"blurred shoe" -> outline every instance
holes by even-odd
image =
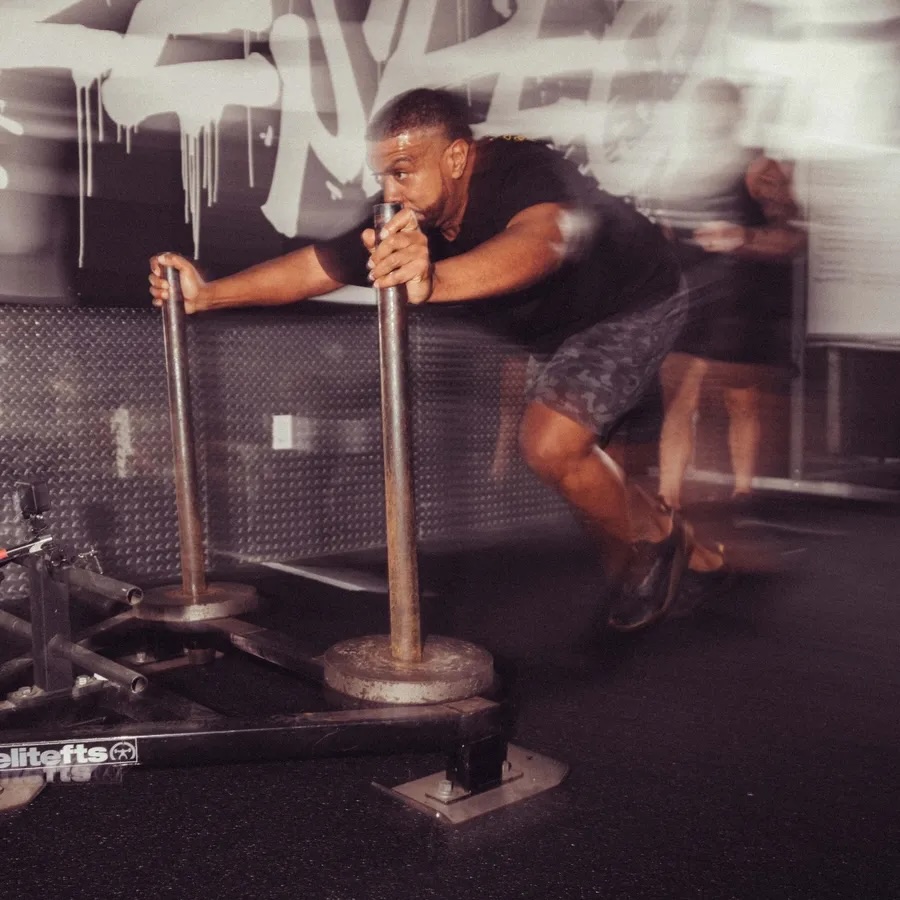
[[[714,570],[700,571],[686,569],[682,577],[680,587],[667,612],[668,618],[681,618],[689,615],[708,603],[724,596],[735,586],[738,580],[738,574],[725,557],[724,548],[720,544],[718,550],[722,555],[722,565]]]
[[[657,622],[665,616],[678,591],[688,556],[688,542],[686,529],[679,515],[671,511],[671,531],[667,538],[659,542],[638,541],[634,544],[632,562],[622,584],[616,590],[607,624],[616,631],[629,632],[645,628]]]

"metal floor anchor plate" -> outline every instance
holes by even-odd
[[[442,800],[442,784],[447,778],[443,771],[391,788],[375,783],[375,787],[387,795],[418,811],[428,815],[445,825],[457,825],[518,802],[538,795],[560,784],[568,773],[569,767],[565,764],[509,743],[507,750],[507,762],[501,786],[476,794],[466,792],[456,786],[447,798]]]

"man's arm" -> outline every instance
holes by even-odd
[[[766,226],[745,229],[745,242],[739,252],[744,257],[765,260],[787,259],[802,251],[806,244],[806,233],[794,225],[800,212],[792,192],[790,175],[787,170],[772,159],[760,157],[751,164],[745,178],[748,191],[761,207],[766,220]]]
[[[748,227],[726,222],[709,222],[694,231],[694,238],[701,247],[709,252],[731,253],[742,258],[764,261],[787,260],[801,252],[806,246],[806,235],[795,223],[799,212],[791,190],[790,178],[786,170],[772,159],[760,157],[751,164],[745,176],[747,190],[760,206],[767,223],[763,226]]]
[[[539,281],[559,268],[566,256],[562,225],[567,210],[561,205],[546,203],[526,208],[512,218],[504,231],[465,254],[436,263],[435,268],[434,288],[429,302],[476,300],[506,294],[523,289]]]
[[[432,265],[427,256],[427,242],[404,214],[399,214],[386,225],[387,236],[373,253],[371,273],[379,288],[405,283],[410,290],[410,302],[449,302],[482,299],[505,294],[531,286],[559,268],[566,256],[567,243],[564,234],[564,224],[569,214],[563,205],[552,203],[542,203],[527,208],[514,215],[503,231],[470,251]],[[366,245],[373,249],[374,233],[369,230],[363,234]]]
[[[238,273],[209,282],[204,281],[193,264],[185,258],[173,253],[165,253],[151,258],[150,290],[154,305],[158,306],[168,298],[168,285],[163,272],[165,267],[172,266],[179,270],[186,313],[256,305],[267,306],[282,305],[331,292],[344,285],[327,274],[320,263],[313,246],[309,246],[283,256],[264,262]]]

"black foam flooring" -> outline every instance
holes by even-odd
[[[900,896],[900,535],[896,510],[794,499],[755,512],[793,530],[767,530],[758,525],[724,528],[714,507],[695,511],[707,530],[727,530],[746,560],[759,550],[766,571],[745,575],[727,596],[690,616],[630,637],[597,635],[591,626],[597,598],[596,567],[578,540],[429,553],[423,557],[424,615],[429,631],[473,641],[494,653],[519,745],[569,764],[571,773],[555,790],[461,826],[445,827],[380,795],[370,784],[396,785],[441,769],[439,754],[406,754],[163,769],[129,768],[120,784],[51,785],[22,811],[0,820],[3,898],[316,898],[320,900],[380,900],[482,898],[892,898]],[[260,618],[323,649],[346,637],[387,631],[386,599],[376,594],[349,593],[306,581],[272,578],[264,585],[276,601]],[[295,712],[317,701],[297,680],[239,656],[168,675],[168,685],[227,712]]]

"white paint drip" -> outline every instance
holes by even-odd
[[[99,92],[100,76],[73,72],[76,92],[76,134],[78,157],[79,225],[79,239],[78,266],[83,267],[86,235],[85,230],[85,208],[86,198],[93,196],[94,184],[93,159],[93,124],[91,112],[91,90],[96,84]],[[98,118],[102,121],[102,110],[98,109]]]
[[[250,107],[246,107],[246,126],[247,148],[248,174],[248,182],[251,189],[255,187],[254,160],[254,150],[252,130],[252,112]]]
[[[214,168],[213,191],[213,199],[215,203],[218,200],[219,186],[219,179],[220,167],[219,163],[220,157],[220,123],[216,120],[213,125],[214,131],[214,150],[216,158],[216,164]]]
[[[101,80],[98,78],[96,82],[97,94],[98,122],[98,141],[103,142],[105,138],[104,121],[105,117],[103,112],[101,92]]]
[[[85,192],[84,131],[84,124],[82,108],[82,91],[76,88],[76,121],[78,165],[79,225],[79,237],[78,266],[83,268],[84,260],[85,238]]]
[[[201,186],[202,137],[206,127],[202,127],[193,133],[185,131],[182,136],[182,175],[185,198],[185,222],[191,224],[195,256],[199,247],[200,233],[200,204],[202,191]]]

